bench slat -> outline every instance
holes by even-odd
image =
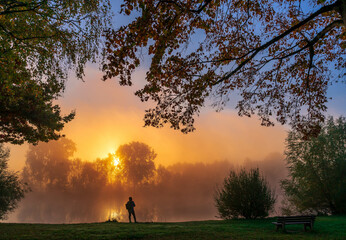
[[[312,222],[285,222],[286,225],[299,224],[309,224]],[[273,224],[280,225],[284,224],[280,222],[276,222],[274,223],[273,221]]]
[[[311,229],[313,225],[315,220],[315,216],[311,215],[309,216],[285,216],[277,217],[277,221],[271,223],[274,224],[277,226],[277,231],[279,227],[280,228],[285,228],[285,225],[302,224],[304,224],[304,229],[306,232],[306,228],[308,225]]]

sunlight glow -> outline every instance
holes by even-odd
[[[108,217],[108,221],[115,221],[117,222],[121,220],[121,211],[119,212],[112,210],[110,210]]]
[[[118,212],[112,211],[110,215],[110,218],[113,219],[117,219],[121,216],[120,215]]]
[[[113,157],[112,165],[115,167],[118,167],[120,162],[119,158],[118,158],[114,156]]]

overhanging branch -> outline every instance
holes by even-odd
[[[341,4],[340,1],[336,1],[335,3],[325,6],[321,8],[317,11],[312,14],[308,17],[297,24],[293,26],[278,36],[275,37],[269,41],[262,45],[248,52],[245,56],[246,56],[250,53],[252,53],[249,57],[244,60],[232,71],[226,74],[220,79],[213,83],[212,85],[216,85],[228,79],[236,73],[243,67],[248,63],[260,52],[264,50],[276,42],[277,42],[282,39],[289,35],[291,33],[303,26],[313,19],[321,14],[338,9],[340,4]],[[329,25],[323,30],[318,34],[316,36],[310,43],[311,44],[317,43],[316,42],[336,25],[342,23],[342,20],[338,20],[340,21],[335,21],[331,24]],[[310,46],[308,43],[304,48],[305,49],[306,48]],[[298,50],[300,51],[304,49]]]

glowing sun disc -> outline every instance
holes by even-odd
[[[113,157],[112,165],[116,167],[118,166],[120,162],[119,158]]]

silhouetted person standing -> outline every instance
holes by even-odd
[[[129,197],[129,201],[126,204],[126,209],[128,210],[129,216],[129,221],[131,224],[131,215],[133,215],[134,221],[136,223],[137,223],[134,209],[135,205],[134,200],[133,202],[132,197]]]

